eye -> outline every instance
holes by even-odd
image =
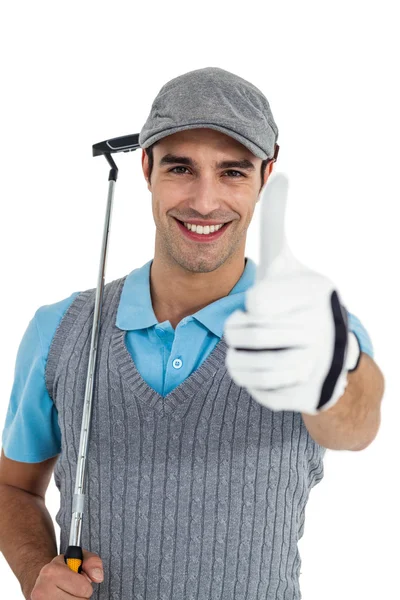
[[[226,171],[226,173],[231,173],[229,174],[235,173],[241,177],[236,177],[236,176],[232,178],[236,178],[245,177],[245,175],[241,172],[233,170],[228,170],[230,171]]]
[[[170,171],[170,172],[174,172],[178,174],[185,174],[181,172],[176,172],[176,169],[182,169],[187,170],[187,168],[183,166],[179,166],[172,168]]]

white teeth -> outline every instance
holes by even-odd
[[[185,227],[189,230],[190,230],[199,234],[207,235],[214,232],[219,230],[224,224],[222,223],[218,225],[204,226],[192,224],[184,222]]]

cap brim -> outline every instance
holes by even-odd
[[[191,124],[181,125],[153,134],[142,143],[139,141],[140,147],[145,149],[156,142],[164,138],[180,131],[202,128],[207,128],[215,130],[225,134],[239,142],[249,150],[256,156],[264,160],[270,158],[261,148],[240,134],[228,128],[218,125],[207,123],[193,123]]]

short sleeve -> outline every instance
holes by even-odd
[[[367,354],[372,358],[374,358],[374,352],[372,342],[368,333],[365,328],[361,322],[356,316],[352,314],[347,311],[349,320],[348,326],[351,331],[355,334],[360,344],[361,351]]]
[[[61,449],[60,442],[61,438],[57,410],[47,391],[45,381],[43,350],[35,315],[28,325],[19,346],[15,364],[14,379],[2,436],[2,444],[4,453],[8,458],[22,462],[41,462],[60,453]]]

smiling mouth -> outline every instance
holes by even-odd
[[[185,222],[175,217],[172,217],[180,223],[184,225],[189,231],[194,231],[198,233],[197,228],[199,227],[204,232],[204,228],[208,228],[208,233],[212,233],[215,231],[219,230],[223,226],[228,224],[231,222],[225,222],[215,223],[211,225],[208,223],[204,224],[200,223],[193,224],[189,222]]]
[[[224,223],[215,231],[210,231],[210,226],[200,226],[203,227],[199,231],[195,230],[190,229],[180,220],[175,217],[173,217],[177,223],[180,229],[185,235],[185,237],[194,241],[199,241],[203,242],[215,240],[224,234],[225,230],[227,229],[231,222]]]

